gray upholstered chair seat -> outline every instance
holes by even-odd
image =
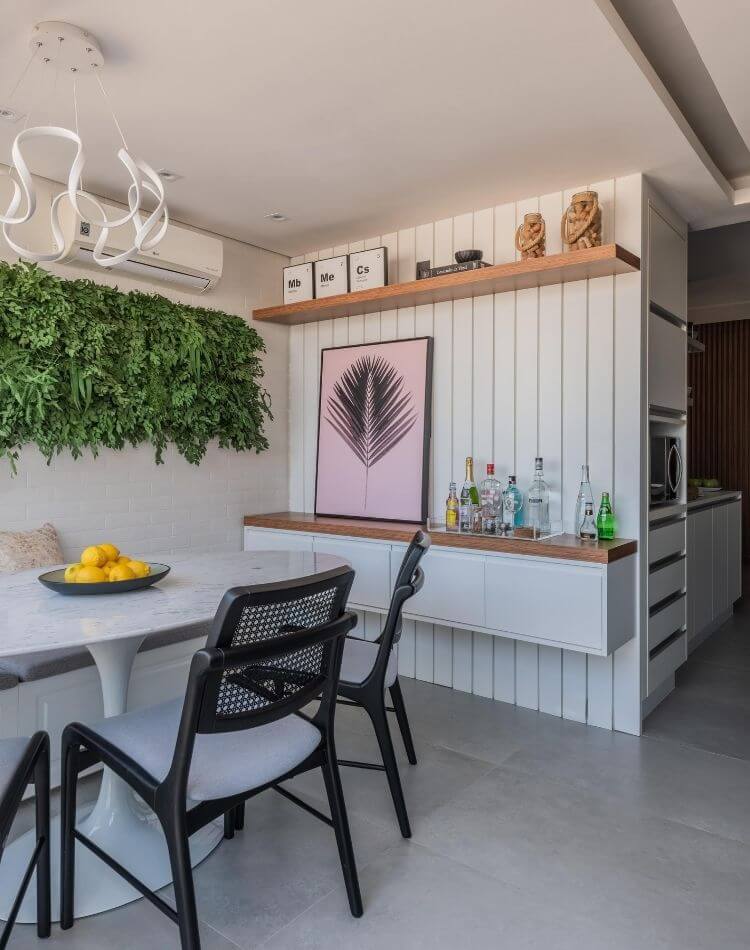
[[[73,648],[32,653],[0,658],[0,690],[11,688],[21,682],[39,681],[93,665],[93,657],[86,647]],[[139,652],[145,652],[173,644],[207,636],[208,628],[204,623],[167,631],[146,638]],[[3,680],[8,677],[8,685],[3,685]]]
[[[29,740],[25,738],[8,738],[0,740],[0,801],[5,793],[9,782],[22,760],[29,746]]]
[[[306,759],[320,744],[321,734],[316,726],[296,714],[260,726],[242,731],[197,735],[188,782],[188,797],[194,801],[204,801],[226,797],[262,786],[289,771]],[[165,779],[171,765],[183,704],[183,698],[104,720],[90,728],[138,763],[158,781]]]
[[[380,645],[377,643],[348,636],[345,641],[340,676],[340,680],[352,683],[362,683],[372,671]],[[389,658],[386,674],[385,683],[386,688],[392,686],[397,677],[397,660],[396,651],[393,650]]]

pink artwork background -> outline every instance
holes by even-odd
[[[422,520],[423,464],[425,425],[426,364],[429,340],[425,338],[327,350],[322,352],[322,366],[316,497],[316,513],[325,514],[418,522]],[[370,468],[367,489],[367,503],[364,507],[366,469],[363,464],[326,419],[328,401],[339,378],[357,360],[367,355],[386,359],[403,378],[405,390],[411,393],[416,420],[411,429],[391,451]]]

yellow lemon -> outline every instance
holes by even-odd
[[[83,551],[81,555],[81,563],[85,566],[92,566],[100,568],[105,564],[108,559],[105,553],[97,546],[90,546]]]
[[[117,563],[122,564],[128,564],[131,560],[130,556],[121,554],[116,558]]]
[[[79,562],[68,566],[65,571],[64,578],[66,582],[71,583],[75,581],[77,572],[79,571],[82,566]]]
[[[148,576],[151,572],[150,566],[144,562],[137,560],[131,560],[127,565],[133,572],[135,577],[142,578]]]
[[[122,564],[114,564],[109,573],[109,581],[113,582],[133,579],[137,576],[130,566]]]
[[[103,565],[102,569],[108,578],[113,567],[117,565],[117,561],[110,560]]]
[[[105,553],[105,554],[108,561],[117,561],[120,554],[119,549],[114,545],[110,543],[104,543],[97,546]]]
[[[106,575],[100,566],[93,565],[83,565],[77,572],[75,578],[75,583],[96,583],[106,581]]]

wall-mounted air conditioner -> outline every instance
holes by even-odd
[[[113,273],[125,272],[143,279],[172,284],[201,293],[212,289],[221,277],[223,266],[223,245],[221,240],[175,224],[170,224],[164,237],[155,248],[137,254],[130,259],[112,268]],[[98,229],[87,222],[78,218],[69,202],[63,200],[60,207],[60,219],[65,237],[67,251],[65,262],[92,263],[92,252],[98,236]],[[103,253],[112,256],[120,253],[132,245],[133,225],[129,224],[120,228],[112,229]],[[108,219],[112,220],[122,216],[122,209],[102,203]]]

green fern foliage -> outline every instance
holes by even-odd
[[[156,463],[161,463],[165,448],[171,442],[190,463],[199,464],[210,441],[216,439],[221,447],[260,452],[269,447],[262,427],[271,414],[270,399],[262,385],[264,340],[239,317],[208,309],[178,304],[156,294],[127,293],[86,280],[65,281],[34,265],[0,263],[0,455],[8,458],[14,468],[21,446],[34,442],[48,460],[66,449],[78,458],[86,448],[96,454],[101,447],[116,449],[147,442],[154,446]]]

